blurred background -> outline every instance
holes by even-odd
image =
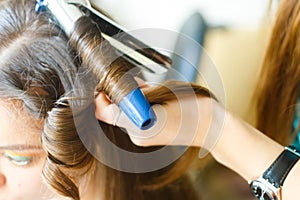
[[[270,0],[169,0],[94,0],[94,3],[128,31],[149,28],[156,28],[186,33],[183,29],[193,18],[196,12],[200,18],[202,24],[199,31],[201,44],[220,75],[224,89],[225,97],[224,103],[229,110],[238,115],[249,123],[254,125],[255,121],[252,96],[259,77],[259,71],[264,54],[268,41],[278,1],[274,0],[270,4]],[[229,200],[253,199],[249,193],[247,182],[243,180],[236,174],[212,161],[199,171],[200,176],[195,176],[197,177],[199,192],[204,200]],[[174,37],[165,38],[163,40],[176,48],[177,41]],[[139,38],[144,41],[143,35],[138,35]],[[201,82],[197,76],[195,82]],[[220,91],[214,91],[218,97]]]

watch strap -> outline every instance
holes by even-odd
[[[263,175],[264,180],[265,179],[277,188],[278,188],[283,185],[284,182],[288,174],[300,157],[300,155],[293,146],[287,146],[284,151],[280,154],[270,167],[267,169]]]

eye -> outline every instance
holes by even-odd
[[[20,166],[26,166],[30,164],[33,160],[34,156],[33,156],[29,154],[20,153],[12,151],[4,151],[3,155],[5,155],[3,156],[9,160],[9,161],[15,165]]]

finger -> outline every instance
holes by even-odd
[[[144,80],[138,77],[134,77],[134,78],[138,84],[140,88],[145,88],[150,86],[147,84],[146,83]]]
[[[116,105],[111,103],[109,99],[107,97],[104,92],[100,92],[98,96],[96,97],[94,101],[95,107],[95,115],[97,119],[110,124],[114,124],[113,123],[116,115],[119,111]]]
[[[104,93],[100,93],[95,99],[95,114],[97,119],[106,123],[117,126],[121,128],[125,128],[130,137],[135,144],[141,146],[149,146],[158,144],[162,143],[162,144],[166,143],[164,136],[161,138],[156,135],[160,135],[165,123],[166,119],[166,114],[164,108],[160,105],[153,105],[153,109],[157,116],[158,120],[153,127],[147,130],[142,130],[138,129],[134,123],[124,114],[116,104],[112,104]]]
[[[111,102],[107,96],[104,92],[100,92],[95,99],[96,102],[97,100],[97,106],[99,106],[99,108],[105,107],[110,104],[111,104]]]

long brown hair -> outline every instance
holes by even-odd
[[[272,32],[269,44],[267,49],[262,67],[261,78],[258,83],[258,89],[256,94],[258,98],[257,105],[257,128],[272,138],[285,145],[289,144],[291,142],[292,126],[295,115],[297,100],[299,95],[300,77],[300,27],[300,1],[296,0],[281,0],[277,13],[276,20]]]
[[[175,162],[166,167],[153,172],[143,173],[131,173],[119,171],[111,168],[96,160],[87,150],[78,134],[74,121],[74,114],[69,103],[81,97],[74,96],[75,80],[84,67],[94,72],[96,79],[100,80],[97,88],[106,90],[110,96],[118,102],[121,94],[112,91],[118,81],[110,81],[121,75],[133,67],[124,59],[120,58],[107,65],[106,59],[113,55],[112,47],[108,43],[105,50],[96,48],[103,40],[97,26],[91,22],[89,18],[83,18],[77,23],[70,41],[55,22],[48,13],[34,13],[34,0],[13,0],[2,2],[0,12],[0,97],[21,101],[28,112],[35,114],[36,118],[44,120],[44,129],[41,137],[43,146],[47,154],[43,175],[48,184],[60,194],[78,200],[82,195],[80,190],[82,177],[90,177],[90,182],[99,181],[104,199],[192,199],[200,199],[186,172],[192,162],[197,156],[198,148],[190,148]],[[145,94],[151,104],[157,103],[161,104],[176,98],[172,91],[185,92],[191,87],[197,96],[210,96],[209,91],[199,86],[176,82],[170,82],[158,87],[154,87]],[[142,148],[135,146],[131,141],[127,134],[120,129],[100,122],[102,128],[109,139],[118,146],[132,152],[145,152],[154,151],[161,147]],[[138,85],[131,76],[126,85],[118,85],[120,89]],[[170,154],[175,151],[177,147],[169,147]],[[119,159],[118,155],[111,154],[112,158]],[[83,91],[88,87],[83,84]],[[90,54],[90,50],[95,52]]]

